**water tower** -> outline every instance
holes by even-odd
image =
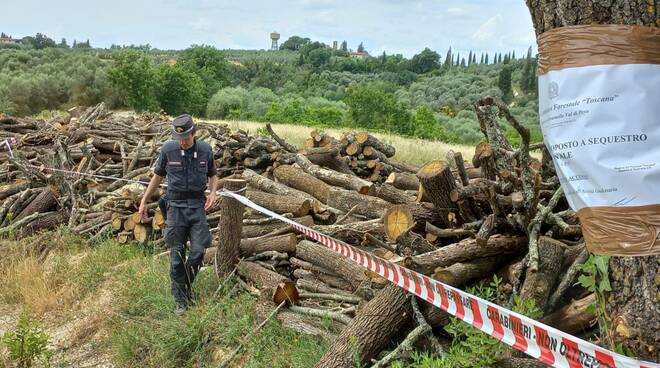
[[[276,32],[273,32],[269,34],[272,41],[272,42],[271,50],[275,50],[274,51],[278,50],[278,41],[280,38],[280,34]]]

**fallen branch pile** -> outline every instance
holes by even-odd
[[[252,137],[242,132],[231,132],[225,126],[200,124],[199,135],[215,147],[220,176],[244,180],[247,184],[246,196],[258,204],[347,243],[457,287],[462,287],[498,276],[505,280],[498,290],[499,302],[508,304],[513,293],[534,302],[548,323],[573,335],[592,331],[597,317],[588,307],[594,296],[574,284],[578,267],[587,258],[576,213],[568,209],[548,153],[542,145],[529,145],[529,131],[510,114],[506,105],[497,98],[484,98],[474,106],[487,142],[479,144],[470,163],[458,152],[419,167],[393,162],[394,148],[365,133],[349,133],[338,139],[314,131],[300,152],[269,129],[271,137]],[[0,179],[11,184],[0,187],[0,233],[21,232],[27,234],[68,222],[75,232],[98,237],[111,231],[120,242],[155,240],[165,225],[155,204],[150,207],[148,220],[140,221],[135,213],[144,187],[137,184],[67,177],[25,165],[52,166],[146,181],[160,144],[169,137],[169,124],[157,115],[142,115],[136,118],[115,117],[98,105],[80,116],[46,122],[0,117],[0,138],[14,137],[19,142],[12,160],[4,149]],[[284,224],[246,209],[240,226],[222,231],[240,231],[239,265],[235,268],[243,286],[261,298],[257,311],[264,320],[282,299],[273,304],[266,297],[287,290],[288,305],[275,316],[286,327],[329,340],[330,346],[318,367],[351,367],[357,348],[363,365],[384,358],[379,367],[396,358],[405,360],[412,346],[440,353],[449,336],[441,328],[449,322],[448,314],[421,301],[411,303],[409,295],[326,248],[317,245]],[[515,150],[500,129],[503,122],[512,125],[521,136],[521,147]],[[219,205],[207,217],[215,235],[222,216]],[[392,341],[404,341],[391,356],[384,357]],[[208,248],[205,263],[214,264],[216,247]],[[541,160],[529,155],[535,149],[541,149]]]

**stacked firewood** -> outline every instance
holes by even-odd
[[[396,152],[395,147],[377,138],[373,135],[367,132],[346,132],[338,139],[331,136],[326,133],[315,130],[310,133],[310,137],[305,140],[305,148],[327,148],[325,149],[336,148],[339,150],[342,159],[354,174],[360,177],[376,183],[381,183],[385,181],[391,173],[407,173],[414,174],[419,170],[419,166],[404,163],[393,160]]]
[[[347,134],[339,140],[316,132],[301,151],[286,142],[267,125],[271,137],[253,137],[218,126],[200,128],[200,134],[217,146],[216,161],[225,183],[239,178],[247,184],[246,197],[259,205],[344,242],[457,287],[471,285],[498,276],[505,281],[498,290],[505,305],[513,293],[534,301],[547,323],[572,334],[592,333],[597,316],[588,307],[595,297],[574,283],[580,265],[588,258],[576,214],[568,208],[547,151],[541,144],[530,145],[529,131],[510,114],[506,105],[497,98],[484,98],[474,106],[486,140],[477,146],[470,164],[457,152],[417,168],[393,164],[394,149],[365,133]],[[357,348],[362,365],[373,363],[394,340],[434,351],[448,340],[442,329],[449,321],[448,314],[424,302],[411,301],[408,294],[325,247],[313,243],[287,225],[251,209],[243,210],[242,227],[217,227],[230,216],[217,210],[229,199],[221,198],[221,203],[209,211],[208,220],[217,242],[230,231],[240,242],[240,261],[236,268],[238,284],[261,298],[257,311],[265,319],[275,306],[268,299],[280,301],[283,290],[290,304],[275,316],[286,327],[329,340],[329,348],[318,367],[351,367]],[[19,214],[3,223],[0,233],[27,228],[30,221],[15,225],[36,213],[56,213],[82,234],[114,233],[119,241],[151,239],[162,244],[158,235],[165,225],[155,204],[150,206],[148,219],[142,220],[134,214],[144,189],[141,185],[98,181],[82,177],[66,181],[44,170],[26,167],[26,162],[38,166],[54,156],[61,167],[146,180],[158,146],[169,135],[166,121],[154,119],[141,123],[140,116],[119,126],[111,122],[123,120],[98,112],[94,129],[78,141],[68,141],[73,134],[46,122],[34,123],[18,120],[11,124],[15,129],[0,133],[23,142],[23,135],[40,134],[29,130],[31,125],[47,124],[49,131],[40,138],[53,155],[30,155],[36,146],[21,144],[15,150],[21,157],[10,160],[2,170],[3,180],[12,184],[0,188],[0,219],[11,213]],[[378,173],[378,180],[359,173],[351,163],[372,154],[367,147],[375,149],[378,162],[391,167]],[[520,133],[522,144],[515,149],[504,136],[500,125],[509,123]],[[208,248],[205,263],[217,266],[216,247]],[[101,145],[112,136],[120,147]],[[406,359],[405,347],[394,355]],[[78,161],[72,161],[71,152],[80,152]],[[95,157],[103,153],[108,163]],[[58,122],[63,128],[72,123]],[[74,130],[83,131],[87,123]]]
[[[171,137],[171,125],[166,117],[155,113],[146,113],[135,116],[112,113],[101,104],[87,109],[73,108],[66,117],[59,116],[46,121],[2,115],[0,119],[0,181],[8,184],[0,187],[0,221],[2,234],[17,233],[25,235],[67,224],[77,233],[97,237],[110,234],[123,244],[133,239],[141,242],[160,239],[166,223],[155,202],[148,207],[148,218],[141,219],[137,212],[145,187],[141,182],[148,182],[161,145]],[[213,145],[220,178],[248,168],[261,173],[271,166],[283,148],[271,138],[252,136],[243,131],[231,132],[226,125],[199,122],[197,126],[197,137]],[[11,154],[5,142],[11,143]],[[158,199],[159,193],[152,200]]]

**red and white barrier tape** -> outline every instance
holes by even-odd
[[[459,319],[540,361],[553,367],[584,368],[660,368],[660,364],[640,361],[610,351],[593,344],[560,331],[554,328],[438,281],[419,273],[355,248],[345,243],[318,232],[260,206],[245,197],[232,192],[222,191],[220,195],[233,198],[251,208],[289,224],[310,238],[417,296],[438,307]]]

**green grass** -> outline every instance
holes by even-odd
[[[169,259],[160,257],[156,259],[150,249],[134,244],[120,244],[107,240],[92,245],[64,230],[58,230],[36,242],[36,237],[20,241],[0,240],[0,247],[4,253],[0,261],[0,303],[13,305],[30,313],[38,320],[48,320],[51,334],[61,326],[81,318],[86,318],[81,331],[73,331],[67,340],[81,339],[79,344],[90,343],[88,336],[95,336],[91,342],[94,350],[111,357],[111,361],[118,367],[198,367],[217,366],[242,342],[245,348],[228,366],[255,367],[312,367],[326,350],[323,341],[286,330],[275,320],[268,322],[257,336],[253,331],[259,322],[255,316],[256,298],[233,287],[233,279],[214,299],[214,294],[221,282],[210,269],[203,270],[194,284],[198,302],[182,316],[175,316],[173,299],[170,292]],[[25,246],[34,242],[50,248],[50,253],[45,262],[38,262],[39,251]]]
[[[237,357],[234,362],[243,361],[245,367],[312,367],[324,352],[324,345],[317,340],[286,331],[276,322],[270,321],[257,337],[252,332],[258,322],[254,316],[255,298],[248,294],[227,295],[222,293],[214,300],[213,295],[220,282],[210,269],[203,271],[195,282],[195,290],[198,302],[181,317],[174,316],[172,299],[170,292],[167,260],[148,257],[126,266],[117,277],[121,285],[130,283],[130,287],[123,288],[118,298],[121,302],[111,328],[110,347],[116,362],[124,366],[179,367],[216,366],[246,337],[244,355]],[[224,290],[232,289],[230,284]]]

